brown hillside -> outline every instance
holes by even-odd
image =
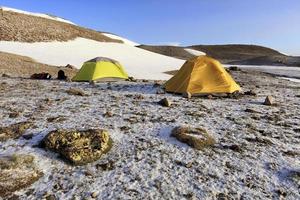
[[[141,45],[137,47],[157,53],[172,57],[179,58],[187,60],[192,58],[195,56],[184,50],[186,48],[188,48],[204,52],[209,56],[219,60],[222,64],[260,65],[271,65],[294,66],[300,66],[300,57],[287,56],[275,50],[268,48],[260,46],[254,45],[241,45],[238,44],[234,45],[198,45],[186,47],[162,46],[157,46]]]
[[[279,53],[279,52],[272,49],[260,46],[254,45],[240,45],[236,44],[238,45],[200,45],[190,46],[189,48],[205,52],[207,55],[220,60],[224,63],[232,62],[234,61],[252,59],[257,57],[268,56],[283,56],[283,54]]]
[[[64,70],[67,76],[72,77],[76,74],[77,70],[75,69],[69,69],[69,68],[53,66],[40,63],[39,63],[28,57],[13,54],[2,52],[0,52],[0,74],[7,74],[14,77],[29,77],[33,74],[36,73],[47,72],[51,74],[54,78],[57,76],[57,72],[61,69]]]
[[[82,37],[84,38],[91,39],[102,42],[113,42],[122,43],[122,41],[109,38],[96,31],[89,29],[84,28],[74,25],[40,17],[33,16],[7,11],[0,11],[0,40],[7,41],[32,42],[37,42],[60,41],[65,41],[72,40],[78,37]]]
[[[188,52],[183,49],[185,48],[173,46],[155,46],[145,45],[141,45],[137,47],[153,52],[168,56],[169,56],[181,59],[187,60],[192,58],[196,56]]]

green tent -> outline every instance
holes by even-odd
[[[102,57],[98,57],[84,63],[80,70],[72,80],[75,81],[85,81],[89,82],[90,81],[107,80],[124,79],[128,79],[128,75],[120,64],[119,62],[109,58]]]

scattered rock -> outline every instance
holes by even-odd
[[[9,114],[9,118],[15,118],[19,117],[21,113],[16,111],[17,112],[12,112]]]
[[[212,95],[208,95],[207,98],[209,99],[213,99],[213,96]]]
[[[38,180],[43,174],[43,173],[36,169],[36,167],[34,164],[34,157],[30,155],[22,154],[15,154],[11,155],[4,155],[6,156],[1,155],[0,158],[0,200],[2,196],[4,198],[10,195],[14,192],[21,189],[25,188],[29,186]]]
[[[190,146],[196,149],[201,150],[208,147],[213,146],[216,142],[214,138],[208,134],[208,133],[205,129],[201,128],[197,128],[183,127],[179,126],[179,127],[174,128],[171,133],[171,136],[176,138],[178,140],[189,145]]]
[[[14,139],[18,138],[25,133],[26,129],[28,129],[31,125],[32,127],[32,123],[28,122],[20,122],[7,127],[0,127],[0,141],[5,141],[9,139]]]
[[[2,74],[2,77],[5,78],[11,78],[11,76],[7,74],[3,73],[5,74]]]
[[[245,111],[245,112],[252,113],[262,113],[258,111],[250,108],[246,108]]]
[[[68,64],[64,67],[67,68],[72,69],[76,69],[76,67],[70,64]]]
[[[172,103],[166,98],[163,99],[158,102],[159,105],[166,107],[170,107]]]
[[[29,140],[33,138],[34,134],[27,134],[22,136],[25,140]]]
[[[53,123],[54,122],[62,122],[68,119],[62,116],[58,116],[56,117],[51,117],[47,118],[47,122]]]
[[[57,79],[60,80],[66,80],[67,78],[67,76],[66,76],[64,71],[63,70],[59,70],[58,73]]]
[[[74,88],[69,88],[71,89],[67,90],[67,93],[70,95],[87,96],[84,91],[80,90],[82,89]]]
[[[230,149],[230,150],[238,152],[242,152],[242,150],[241,146],[234,144],[230,145],[223,145],[222,147],[225,149]]]
[[[96,82],[93,80],[92,79],[89,83],[89,85],[94,86],[96,85]]]
[[[230,66],[229,69],[231,71],[240,71],[240,69],[236,66]]]
[[[192,97],[192,94],[188,92],[186,92],[182,94],[183,97],[189,99],[193,98]]]
[[[110,161],[109,162],[101,164],[97,164],[96,167],[98,170],[100,168],[105,171],[113,170],[114,168],[114,162]]]
[[[112,145],[112,141],[107,131],[99,129],[91,129],[82,131],[72,130],[71,131],[65,130],[56,130],[51,132],[43,139],[42,144],[44,147],[58,153],[73,164],[76,165],[81,165],[92,162],[97,160],[104,154],[109,151]]]
[[[102,115],[107,118],[109,117],[113,117],[113,113],[110,111],[108,111]]]
[[[137,82],[137,80],[133,77],[128,77],[128,79],[127,80],[131,82]]]
[[[98,194],[97,192],[93,192],[92,194],[91,192],[91,197],[93,198],[97,198]]]
[[[268,105],[269,106],[274,105],[274,98],[271,96],[267,96],[264,102],[264,105]]]
[[[52,76],[48,73],[43,73],[45,72],[41,73],[38,73],[32,74],[30,78],[33,79],[43,79],[41,80],[47,79],[45,80],[50,79],[51,79]]]
[[[250,90],[245,92],[244,91],[244,95],[255,96],[258,94],[254,91],[252,90]]]

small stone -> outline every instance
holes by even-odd
[[[233,71],[240,71],[240,69],[236,66],[232,66],[228,68],[230,69],[228,70]]]
[[[93,80],[92,79],[89,83],[90,85],[95,86],[96,84],[97,83]]]
[[[264,105],[268,105],[269,106],[274,105],[274,98],[271,96],[267,96],[264,102]]]
[[[86,95],[84,92],[85,91],[80,90],[82,89],[70,88],[71,89],[67,90],[67,93],[70,95],[87,96]]]
[[[101,164],[98,164],[96,165],[97,169],[101,168],[102,170],[107,171],[114,169],[114,163],[111,161],[109,161],[109,162]]]
[[[245,112],[252,113],[261,113],[258,111],[250,108],[246,108],[245,111]]]
[[[113,115],[113,113],[109,111],[106,112],[106,114],[105,112],[103,116],[106,117],[112,117]]]
[[[18,112],[13,112],[9,114],[9,118],[16,118],[20,116],[20,113]]]
[[[214,138],[209,134],[208,133],[205,129],[201,128],[192,128],[183,126],[179,126],[174,128],[171,133],[171,136],[176,138],[178,140],[196,149],[201,150],[205,148],[213,146],[216,142]]]
[[[10,78],[11,76],[7,74],[3,73],[5,74],[2,74],[2,77],[5,78]]]
[[[166,98],[165,98],[161,100],[157,103],[160,104],[162,106],[166,107],[170,107],[172,103]]]
[[[213,99],[213,96],[212,95],[208,95],[207,98],[209,99]]]
[[[192,95],[191,93],[187,92],[186,92],[182,94],[183,97],[189,99],[191,99]]]
[[[92,194],[91,192],[91,197],[94,198],[95,198],[99,195],[98,194],[97,192],[93,192]]]
[[[252,90],[250,90],[245,92],[244,91],[244,95],[255,96],[258,94],[254,91]]]

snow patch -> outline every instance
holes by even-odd
[[[40,17],[53,20],[66,23],[70,24],[75,25],[73,22],[57,17],[48,15],[46,14],[38,13],[34,13],[20,10],[12,8],[6,7],[0,7],[0,10],[13,12],[29,15],[33,16]]]
[[[196,56],[206,55],[206,53],[201,51],[196,50],[187,48],[184,49],[184,50],[191,54],[195,55]]]
[[[107,33],[102,33],[102,35],[104,35],[112,39],[115,39],[123,41],[125,45],[126,44],[132,46],[136,46],[141,45],[137,43],[127,39],[113,34]]]
[[[158,54],[125,44],[115,43],[100,42],[83,38],[78,38],[74,40],[65,42],[44,42],[30,43],[7,41],[0,41],[0,51],[7,52],[30,57],[39,62],[51,65],[64,66],[70,64],[80,68],[85,61],[99,56],[108,57],[117,60],[122,64],[129,75],[139,79],[162,80],[168,80],[171,76],[163,72],[177,70],[182,66],[185,61],[178,59]]]

